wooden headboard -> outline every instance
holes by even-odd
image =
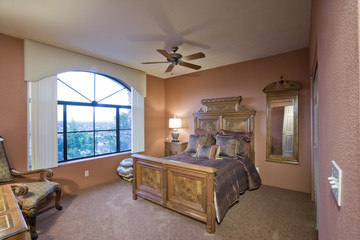
[[[237,97],[226,97],[220,98],[202,99],[201,102],[203,105],[201,109],[197,112],[193,113],[194,121],[194,127],[200,129],[208,131],[217,131],[221,129],[226,130],[237,132],[253,132],[252,137],[250,145],[250,156],[253,162],[255,162],[254,140],[255,132],[255,110],[249,110],[248,108],[241,104],[242,98],[241,96]]]

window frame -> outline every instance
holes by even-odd
[[[120,129],[120,109],[128,109],[132,110],[131,104],[129,105],[101,104],[94,100],[92,101],[85,97],[87,99],[92,102],[81,102],[58,100],[57,103],[57,107],[61,105],[62,107],[62,122],[62,131],[57,131],[58,137],[61,133],[63,136],[63,158],[61,161],[58,156],[58,163],[63,163],[77,160],[109,155],[118,153],[129,152],[131,151],[131,141],[130,144],[130,148],[126,150],[121,150],[120,141],[120,131],[128,131],[132,132],[131,126],[130,124],[130,128]],[[67,106],[84,106],[93,108],[93,116],[92,121],[93,125],[92,130],[83,130],[68,132],[67,129],[68,122],[67,121]],[[84,132],[92,133],[93,137],[93,154],[89,156],[84,157],[74,158],[68,159],[68,145],[67,147],[68,136],[66,136],[70,133],[86,133]],[[97,130],[95,124],[96,126],[95,109],[99,107],[110,108],[116,110],[116,124],[115,129]],[[106,132],[109,131],[116,131],[116,151],[102,154],[96,154],[96,133],[101,132]],[[114,81],[124,88],[100,100],[101,101],[115,94],[116,93],[125,89],[131,93],[131,89],[125,84],[114,78],[99,73],[87,72],[89,73],[94,74],[94,97],[96,92],[96,75],[101,75]],[[70,86],[57,77],[57,81],[60,81],[66,85],[77,93],[83,96],[80,92]],[[85,72],[87,71],[79,71],[81,72]]]

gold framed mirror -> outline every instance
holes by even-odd
[[[299,91],[302,87],[300,84],[294,81],[284,81],[281,75],[280,81],[271,83],[264,88],[263,91],[266,95],[267,103],[267,113],[266,118],[267,122],[266,139],[266,161],[294,164],[299,164],[298,157],[298,95]]]

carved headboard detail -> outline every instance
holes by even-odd
[[[217,131],[221,129],[226,130],[237,132],[253,132],[250,147],[250,153],[251,159],[255,162],[254,140],[255,132],[255,110],[249,110],[245,105],[241,104],[242,100],[241,96],[237,97],[226,97],[220,98],[202,99],[201,102],[203,105],[201,109],[197,112],[193,113],[194,120],[194,124],[195,128],[196,128],[208,131]]]

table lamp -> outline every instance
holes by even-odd
[[[180,128],[181,128],[181,120],[180,118],[176,118],[176,116],[173,117],[175,118],[170,118],[169,121],[169,128],[173,129],[172,136],[173,140],[172,138],[171,142],[179,142],[178,137],[179,137],[179,133],[177,129]]]

